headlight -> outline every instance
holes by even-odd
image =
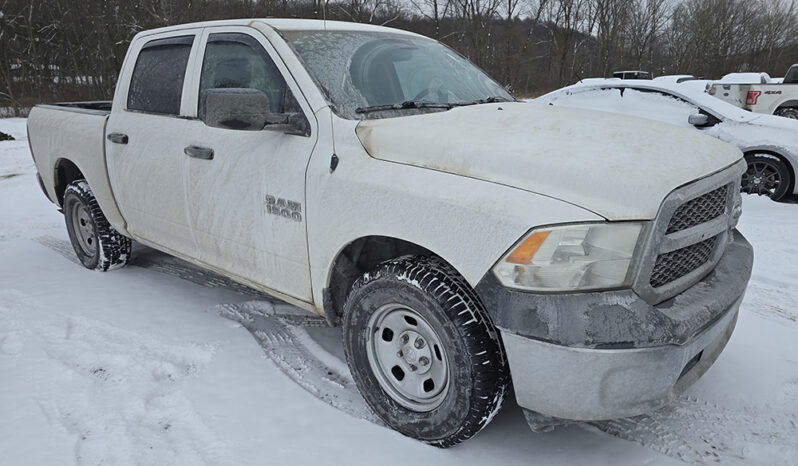
[[[518,289],[551,292],[616,288],[631,285],[629,270],[642,225],[638,223],[605,223],[600,224],[568,225],[542,228],[532,231],[506,254],[494,267],[493,271],[504,286]]]

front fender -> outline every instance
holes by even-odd
[[[335,134],[335,151],[340,161],[336,171],[331,172],[328,158],[314,157],[309,164],[307,175],[307,212],[309,249],[314,298],[318,306],[322,301],[322,291],[328,282],[331,267],[338,252],[353,240],[365,236],[385,236],[400,239],[428,249],[448,262],[474,287],[501,256],[531,228],[539,225],[583,221],[600,221],[604,219],[591,212],[563,201],[511,187],[425,168],[375,159],[366,153],[354,133],[354,122],[341,122],[338,126],[344,128]]]

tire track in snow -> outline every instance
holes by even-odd
[[[306,329],[329,327],[324,319],[292,306],[261,301],[252,301],[240,304],[227,304],[218,306],[220,315],[240,323],[252,333],[267,355],[282,371],[303,388],[322,401],[352,416],[382,425],[381,421],[372,413],[360,395],[345,363],[327,352],[309,335]]]
[[[798,413],[777,412],[764,407],[737,406],[731,409],[690,396],[677,399],[670,405],[654,413],[637,417],[601,422],[595,422],[591,425],[607,433],[642,445],[690,464],[722,463],[727,464],[743,463],[750,460],[749,450],[753,447],[771,451],[771,457],[780,459],[779,464],[793,464],[798,455]],[[790,388],[790,396],[798,396],[798,378]]]
[[[50,309],[45,309],[29,296],[12,290],[0,289],[0,358],[5,358],[4,368],[17,376],[3,382],[17,385],[27,398],[33,399],[49,423],[61,426],[75,438],[74,461],[78,464],[234,464],[226,447],[204,423],[182,391],[183,381],[194,375],[213,359],[213,348],[189,343],[171,344],[152,336],[126,330],[84,317],[75,317]]]
[[[798,310],[794,309],[790,309],[780,306],[781,303],[798,303],[798,293],[794,288],[785,286],[781,287],[770,286],[764,285],[758,282],[752,282],[748,285],[743,305],[743,310],[752,312],[765,318],[790,325],[798,326]]]
[[[345,362],[327,352],[317,344],[307,332],[309,328],[329,327],[324,319],[316,315],[287,304],[233,281],[174,257],[147,248],[139,251],[135,250],[130,265],[149,269],[211,288],[223,287],[260,299],[239,304],[224,304],[217,307],[220,315],[239,323],[249,331],[262,347],[265,354],[287,375],[296,383],[324,402],[351,415],[378,424],[383,424],[370,410],[356,388]],[[34,239],[39,243],[53,250],[74,263],[80,265],[70,242],[50,236],[42,236]]]

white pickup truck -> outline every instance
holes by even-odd
[[[404,434],[445,448],[479,433],[498,410],[512,378],[515,394],[531,425],[538,429],[568,420],[601,420],[635,415],[657,409],[679,395],[713,364],[733,331],[752,264],[752,248],[735,228],[740,212],[740,178],[746,166],[739,149],[695,132],[642,119],[515,101],[502,87],[457,53],[435,41],[407,32],[369,25],[301,20],[257,19],[183,25],[138,33],[131,43],[112,101],[35,106],[29,117],[29,138],[43,191],[65,214],[67,230],[79,259],[89,269],[110,270],[128,262],[132,239],[202,266],[318,314],[343,327],[345,352],[354,380],[366,401],[385,423]]]
[[[798,64],[790,66],[782,82],[771,82],[763,72],[760,80],[753,79],[747,83],[733,82],[719,82],[711,84],[708,89],[709,94],[749,111],[759,113],[781,116],[798,120]]]

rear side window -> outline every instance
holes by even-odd
[[[190,53],[194,39],[194,35],[153,40],[144,45],[139,54],[133,73],[128,94],[127,109],[152,113],[170,115],[179,115],[185,73]]]

